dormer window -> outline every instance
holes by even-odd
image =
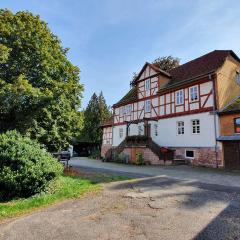
[[[148,80],[145,81],[145,90],[150,90],[151,83],[149,78]]]

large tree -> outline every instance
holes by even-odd
[[[179,66],[180,64],[180,59],[172,56],[170,55],[168,56],[160,57],[154,60],[152,63],[153,64],[157,66],[161,69],[167,72],[172,69]]]
[[[101,123],[107,120],[111,117],[111,113],[109,108],[106,103],[105,99],[102,92],[101,92],[99,96],[95,93],[92,96],[84,112],[84,125],[83,130],[81,136],[81,140],[89,141],[92,142],[101,143],[102,139],[102,131],[100,127]]]
[[[179,66],[180,64],[180,59],[170,55],[168,56],[159,57],[151,63],[158,67],[162,70],[163,70],[167,72],[172,69]],[[133,72],[132,77],[131,83],[135,81],[138,75],[136,72]]]
[[[22,133],[37,139],[51,150],[57,150],[68,145],[73,136],[77,126],[81,125],[79,110],[80,106],[83,88],[79,81],[79,68],[73,65],[67,58],[67,53],[68,49],[62,47],[61,42],[58,37],[53,34],[46,23],[36,16],[29,12],[18,12],[15,14],[8,10],[0,10],[0,114],[0,130],[5,131],[11,129],[16,129]]]

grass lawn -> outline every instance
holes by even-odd
[[[32,211],[64,200],[77,198],[84,194],[84,193],[96,191],[102,188],[102,183],[123,180],[128,179],[124,177],[115,176],[107,174],[92,174],[78,173],[76,177],[76,173],[70,174],[70,176],[64,175],[60,177],[50,184],[49,188],[46,193],[42,193],[37,195],[30,198],[24,199],[14,200],[7,202],[0,202],[0,221],[9,218],[32,212]]]

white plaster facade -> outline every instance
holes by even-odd
[[[155,71],[148,66],[140,77],[140,81],[137,86],[138,90],[138,101],[114,108],[114,115],[113,138],[112,144],[114,147],[119,145],[126,137],[126,125],[125,121],[140,121],[144,118],[153,118],[157,120],[149,122],[151,125],[151,137],[158,145],[168,147],[214,147],[216,143],[214,115],[210,113],[213,107],[213,84],[210,78],[202,82],[197,82],[171,91],[163,94],[158,94],[159,82]],[[141,131],[138,130],[141,125],[142,135],[144,131],[143,122],[136,124],[131,124],[129,130],[128,135],[139,135]],[[200,133],[196,134],[192,134],[192,120],[197,119],[200,121]],[[178,120],[184,122],[184,134],[180,135],[177,134],[177,124]],[[194,87],[197,95],[196,99],[192,100],[191,89]],[[181,92],[181,99],[180,104],[177,100],[177,96],[180,90]],[[150,110],[146,111],[146,107],[147,101],[150,101]]]
[[[160,119],[156,121],[150,121],[149,124],[151,124],[151,136],[154,142],[161,146],[170,147],[214,147],[216,143],[214,120],[214,115],[209,112],[200,113],[180,116],[178,117],[166,118]],[[113,126],[113,146],[117,146],[125,139],[126,135],[126,125]],[[139,127],[140,125],[143,133],[143,123],[138,124],[131,124],[129,128],[129,136],[135,135],[139,135]],[[196,134],[192,134],[192,120],[196,119],[200,120],[200,133]],[[177,129],[177,122],[184,122],[184,134],[178,136]],[[120,129],[123,129],[123,135],[120,139],[119,133]],[[156,131],[156,126],[157,124],[157,134]]]

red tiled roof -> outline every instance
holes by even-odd
[[[169,71],[169,73],[163,71],[159,68],[153,64],[146,63],[138,75],[134,82],[136,82],[142,73],[148,65],[154,69],[158,74],[163,74],[167,76],[171,79],[169,83],[163,87],[164,89],[176,85],[185,83],[195,78],[206,75],[217,70],[217,69],[221,67],[228,56],[232,56],[235,59],[240,62],[240,60],[236,54],[231,50],[215,50],[213,51],[179,66]],[[120,101],[113,105],[115,107],[120,105],[129,103],[137,100],[137,89],[135,85]]]
[[[135,85],[134,87],[130,89],[128,93],[119,101],[117,103],[112,106],[115,107],[116,107],[122,104],[126,104],[137,100],[138,96],[137,88]]]
[[[233,51],[229,50],[216,50],[197,58],[171,70],[169,72],[172,77],[172,79],[169,84],[170,85],[182,82],[202,75],[207,74],[216,70],[221,67],[227,57],[230,55],[232,56],[239,61],[240,61]]]
[[[136,77],[132,82],[135,86],[136,83],[139,79],[142,74],[146,68],[148,66],[153,69],[156,73],[156,74],[160,74],[160,73],[168,77],[170,77],[170,74],[167,72],[161,69],[155,65],[150,63],[146,62],[142,68],[141,70]]]
[[[111,117],[111,118],[105,121],[100,124],[100,127],[103,127],[112,126],[113,121],[113,117]]]

